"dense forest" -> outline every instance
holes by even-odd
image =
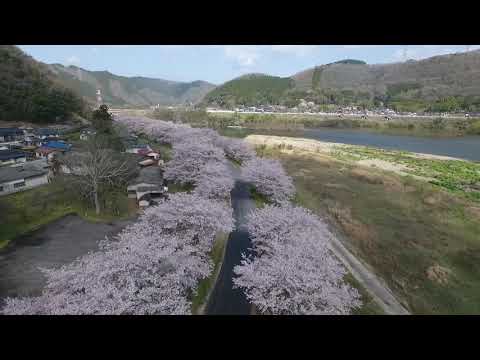
[[[259,74],[248,74],[227,82],[221,86],[214,89],[207,94],[204,99],[203,104],[213,104],[224,107],[232,107],[239,104],[248,105],[280,104],[280,100],[286,91],[294,86],[294,81],[289,78],[284,78]]]
[[[82,114],[85,109],[85,104],[76,94],[58,84],[45,66],[28,56],[15,46],[0,45],[0,120],[9,121],[25,121],[41,123],[60,122],[67,120],[73,113]]]

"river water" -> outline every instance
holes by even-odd
[[[243,137],[250,134],[273,135],[305,138],[329,142],[343,143],[353,145],[358,145],[371,146],[385,149],[402,150],[414,152],[448,156],[476,161],[480,161],[480,136],[473,136],[453,137],[398,135],[388,134],[360,129],[339,129],[325,128],[309,129],[290,131],[268,130],[234,129],[230,128],[221,132],[225,135]]]

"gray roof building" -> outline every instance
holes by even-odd
[[[18,180],[27,179],[33,177],[40,176],[44,175],[48,173],[48,166],[44,160],[38,160],[36,161],[28,162],[18,166],[2,167],[0,169],[0,184]]]

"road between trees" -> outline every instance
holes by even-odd
[[[331,249],[337,257],[344,265],[354,277],[367,291],[374,299],[376,303],[380,306],[385,313],[389,315],[410,315],[409,311],[396,299],[390,289],[385,285],[383,281],[379,278],[348,250],[341,242],[336,235],[332,238],[331,245]]]

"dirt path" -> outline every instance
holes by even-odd
[[[356,279],[368,292],[374,299],[377,304],[381,307],[386,314],[391,315],[409,315],[410,313],[398,301],[394,296],[390,289],[385,285],[383,281],[374,274],[343,245],[335,236],[331,243],[331,249],[339,259]]]

